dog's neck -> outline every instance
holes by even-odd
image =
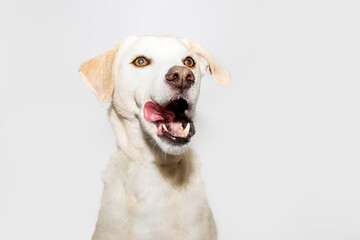
[[[140,159],[145,162],[152,161],[151,156],[150,158],[151,154],[146,147],[146,142],[142,136],[143,134],[140,127],[139,122],[133,119],[128,119],[124,117],[118,113],[115,106],[111,103],[108,113],[109,119],[115,135],[117,146],[117,148],[127,156],[128,156],[129,160],[136,161]]]
[[[154,146],[146,140],[140,126],[139,121],[132,121],[123,117],[118,113],[113,105],[111,105],[108,112],[109,118],[115,134],[118,151],[122,152],[131,161],[137,161],[143,165],[146,164],[150,164],[157,167],[163,176],[171,182],[175,186],[182,186],[187,183],[193,170],[193,163],[190,159],[194,159],[192,151],[189,149],[184,153],[180,155],[173,155],[167,154],[160,150],[158,147]]]

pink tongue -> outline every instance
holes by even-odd
[[[175,116],[175,114],[171,111],[159,105],[152,101],[149,101],[145,103],[144,108],[144,116],[146,120],[151,122],[156,121],[162,121],[164,120],[168,122],[172,122],[174,120]]]

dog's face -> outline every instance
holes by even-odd
[[[171,154],[180,154],[185,151],[187,144],[195,133],[195,128],[192,120],[200,89],[200,83],[203,75],[208,69],[219,83],[227,84],[230,80],[227,72],[216,64],[209,53],[205,49],[194,43],[186,40],[169,37],[162,37],[147,36],[143,37],[129,37],[111,50],[83,64],[80,69],[80,73],[85,81],[93,91],[101,103],[106,103],[111,96],[116,110],[121,116],[132,121],[139,121],[139,125],[148,139],[156,144],[163,152]]]

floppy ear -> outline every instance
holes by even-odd
[[[119,48],[120,48],[120,44],[112,49],[100,55],[95,57],[84,63],[80,66],[79,71],[82,78],[86,84],[96,96],[100,104],[103,105],[110,99],[113,93],[114,87],[113,70],[113,66],[114,60]]]
[[[219,84],[221,84],[225,85],[230,84],[231,80],[230,79],[230,74],[223,68],[216,64],[211,54],[204,48],[198,44],[190,41],[188,41],[190,49],[197,54],[202,57],[207,61],[210,73]]]

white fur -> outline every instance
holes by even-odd
[[[200,175],[201,165],[187,145],[177,146],[167,143],[157,136],[157,129],[154,124],[145,120],[143,114],[143,107],[146,101],[152,100],[160,104],[165,104],[178,96],[165,82],[165,75],[172,66],[183,66],[183,59],[190,55],[196,62],[196,68],[192,70],[195,77],[195,83],[189,90],[186,99],[190,106],[186,114],[191,118],[194,113],[196,104],[199,94],[201,77],[209,66],[209,60],[204,58],[204,54],[199,54],[191,48],[189,41],[168,37],[145,36],[147,37],[129,37],[119,44],[110,69],[113,88],[112,103],[109,110],[109,119],[114,130],[117,142],[117,150],[112,156],[107,167],[102,174],[104,189],[96,228],[92,240],[118,240],[122,239],[147,240],[173,240],[177,239],[190,240],[209,240],[216,239],[216,229],[212,215],[206,199],[204,185]],[[91,70],[88,63],[84,63],[80,70],[84,79],[98,96],[101,96],[92,80]],[[153,60],[150,65],[142,68],[136,67],[131,63],[138,56],[145,56]]]

